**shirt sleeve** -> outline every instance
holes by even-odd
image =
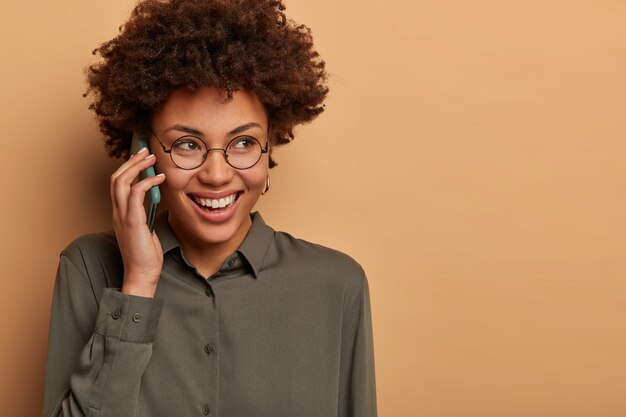
[[[338,417],[377,417],[377,412],[374,355],[370,299],[367,279],[364,274],[360,287],[353,298],[348,300],[344,314],[344,322],[342,334],[340,366],[340,385]]]
[[[134,417],[142,376],[151,357],[163,300],[127,295],[113,289],[105,289],[98,300],[92,283],[70,258],[62,254],[57,273],[52,304],[45,383],[44,417]]]

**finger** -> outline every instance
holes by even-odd
[[[128,169],[139,164],[147,159],[150,155],[144,147],[141,151],[136,154],[133,158],[128,160],[118,167],[116,171],[111,175],[110,179],[111,193],[115,192],[114,191],[114,185],[121,175],[128,171]]]
[[[149,150],[145,147],[141,149],[135,154],[131,155],[129,159],[119,166],[117,170],[111,175],[111,179],[113,180],[131,166],[139,162],[150,154],[146,151]]]
[[[120,172],[124,171],[127,167],[132,165],[138,161],[146,157],[149,153],[147,151],[149,150],[145,147],[143,147],[135,154],[131,155],[125,162],[118,167],[117,171]],[[141,157],[137,159],[136,158],[136,157]]]
[[[144,201],[146,197],[146,193],[150,192],[151,188],[160,184],[164,181],[165,177],[163,173],[159,175],[147,178],[139,182],[131,187],[128,195],[127,204],[126,218],[125,222],[128,226],[132,227],[146,224],[146,215]]]
[[[123,217],[126,214],[128,207],[127,203],[132,183],[138,176],[140,172],[148,168],[154,164],[156,159],[154,155],[149,155],[145,158],[130,166],[113,180],[112,185],[113,189],[112,194],[112,198],[115,204],[114,206]]]
[[[110,193],[112,202],[115,202],[114,187],[115,182],[117,178],[131,166],[140,162],[145,159],[148,155],[147,148],[144,147],[135,154],[131,156],[128,160],[121,165],[117,169],[110,177]]]
[[[158,175],[144,179],[131,187],[128,199],[128,206],[126,222],[129,226],[145,225],[147,220],[144,205],[145,195],[151,188],[160,184],[165,180],[165,174],[158,174]]]

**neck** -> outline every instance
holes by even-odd
[[[181,243],[182,249],[188,261],[195,266],[198,273],[206,279],[210,277],[219,270],[224,261],[235,249],[231,250],[223,247],[216,247],[209,249],[201,249]]]
[[[226,258],[237,250],[245,238],[251,226],[252,222],[249,216],[247,220],[235,233],[231,238],[223,242],[207,242],[182,229],[174,220],[169,222],[180,243],[183,252],[186,258],[196,269],[198,273],[207,279],[212,275],[219,270]]]

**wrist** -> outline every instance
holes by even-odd
[[[156,291],[156,284],[137,284],[131,282],[127,283],[126,277],[124,280],[125,281],[121,288],[121,292],[128,295],[140,296],[142,297],[153,298]]]

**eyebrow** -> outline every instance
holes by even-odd
[[[176,124],[166,129],[165,129],[163,133],[174,130],[193,135],[197,136],[204,137],[203,133],[199,130],[195,128],[184,125]],[[233,136],[255,127],[262,128],[260,124],[254,122],[250,122],[235,128],[227,133],[227,136]]]
[[[199,136],[203,136],[202,132],[194,128],[188,126],[177,124],[174,125],[164,130],[163,133],[169,132],[174,130],[193,135]]]
[[[255,127],[261,128],[263,127],[259,124],[254,122],[249,122],[234,129],[227,133],[228,136],[233,136],[238,134]]]

